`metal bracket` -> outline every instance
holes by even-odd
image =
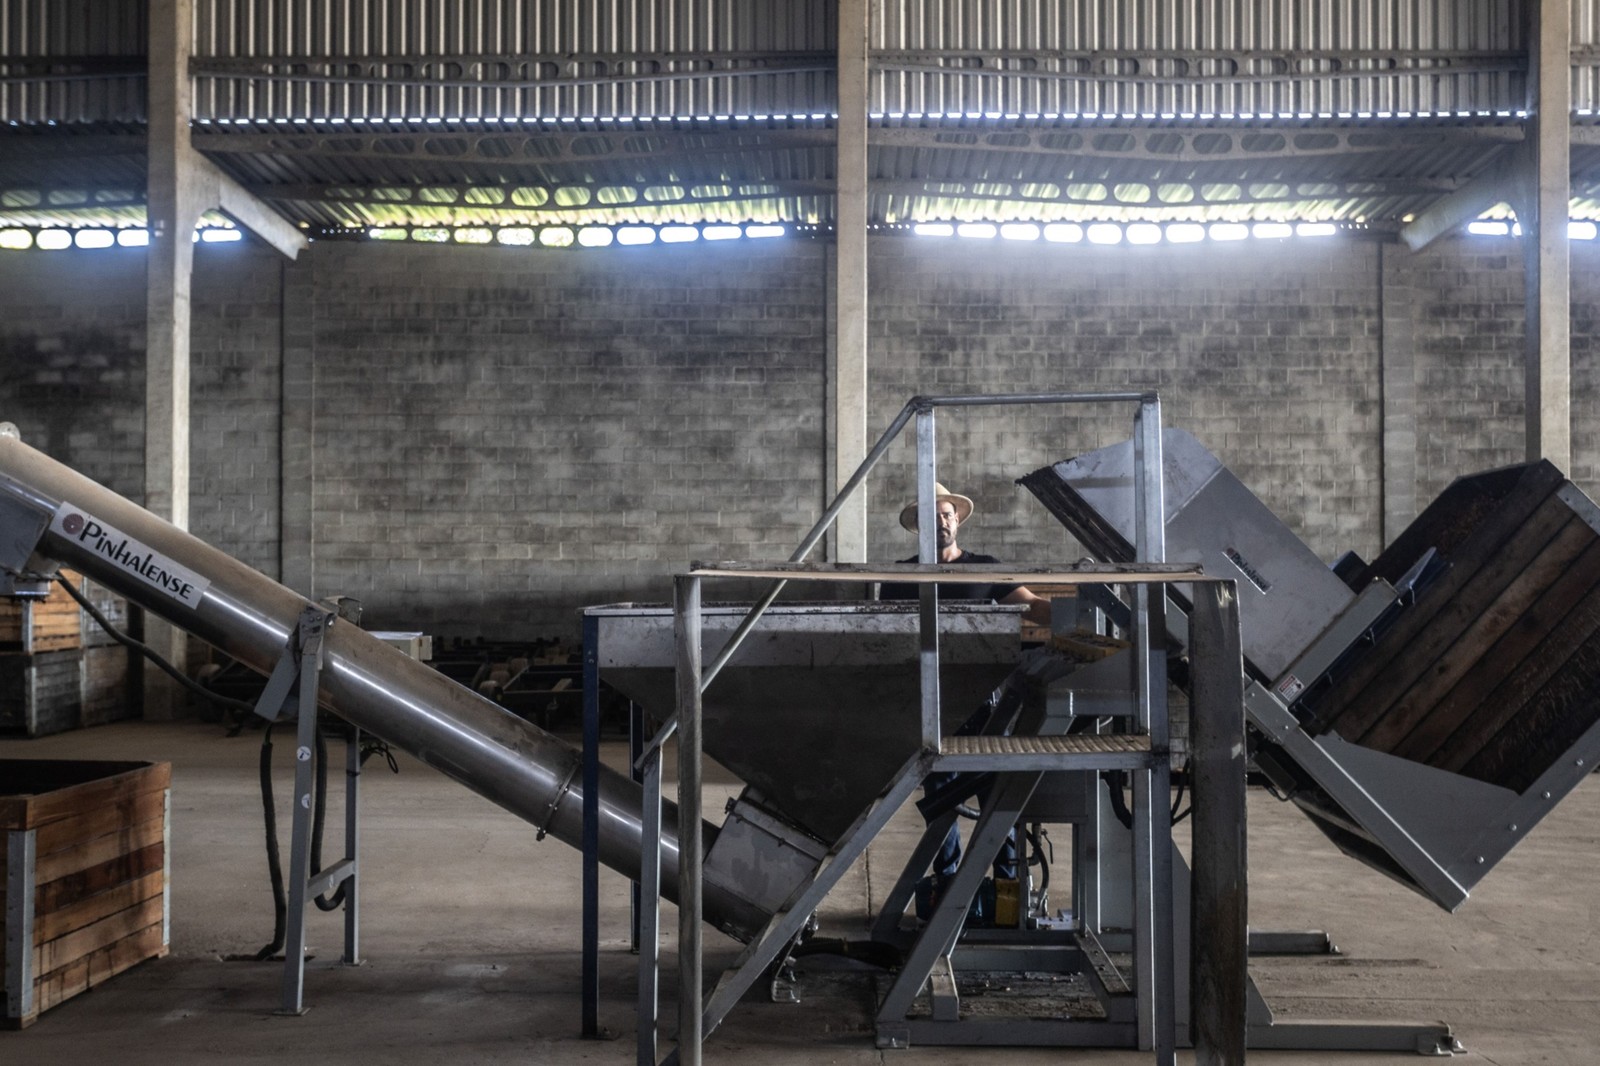
[[[573,758],[570,763],[564,778],[549,803],[544,818],[536,826],[536,840],[542,842],[564,799],[570,791],[572,782],[582,767],[581,758]]]

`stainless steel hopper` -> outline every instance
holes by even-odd
[[[704,751],[760,793],[763,802],[824,843],[834,843],[920,746],[918,668],[918,616],[916,603],[852,603],[794,603],[773,605],[706,692],[703,713]],[[947,734],[956,729],[1012,671],[1020,654],[1020,607],[956,601],[940,607],[941,701]],[[669,606],[618,604],[587,609],[598,622],[598,657],[601,677],[660,721],[672,716],[675,707],[673,617]],[[747,611],[748,605],[714,605],[704,609],[704,651],[708,659],[720,652]]]

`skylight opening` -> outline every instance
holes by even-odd
[[[1112,223],[1096,223],[1087,227],[1086,236],[1090,243],[1101,245],[1114,245],[1122,242],[1124,235],[1122,226]]]

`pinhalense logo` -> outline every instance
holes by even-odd
[[[63,503],[52,518],[52,529],[97,557],[191,607],[198,607],[210,581],[104,522]]]

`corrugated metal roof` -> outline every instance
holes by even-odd
[[[877,121],[871,128],[872,219],[882,223],[952,220],[1118,221],[1327,220],[1392,225],[1467,182],[1522,138],[1515,119],[1114,123],[1085,119],[1019,122],[978,118]],[[833,156],[831,121],[768,120],[764,122],[577,123],[527,130],[521,124],[403,123],[353,127],[314,123],[196,126],[194,143],[254,192],[278,205],[289,218],[314,226],[594,223],[684,221],[774,221],[830,223]],[[0,166],[0,187],[104,190],[143,183],[140,137],[76,129],[11,137],[17,147]],[[1591,151],[1575,154],[1580,176],[1594,159]]]
[[[1519,139],[1526,82],[1522,6],[1435,0],[922,0],[880,6],[870,35],[874,221],[1327,219],[1393,226],[1474,177]],[[593,0],[530,4],[514,0],[195,0],[196,145],[295,221],[311,226],[775,220],[825,224],[831,221],[834,4],[828,0]],[[135,218],[125,187],[140,181],[145,3],[112,4],[95,19],[61,0],[0,0],[0,114],[15,125],[0,152],[0,220],[56,225]],[[1600,99],[1600,0],[1573,4],[1575,116],[1588,125]],[[1600,184],[1598,150],[1574,147],[1575,215],[1597,214],[1590,190]]]

